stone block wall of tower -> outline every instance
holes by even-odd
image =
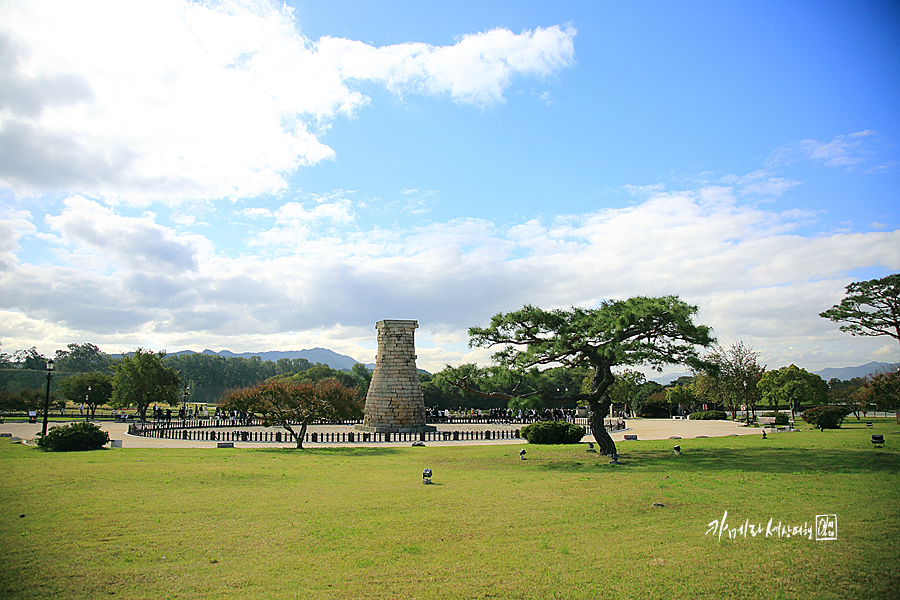
[[[426,429],[424,399],[419,381],[416,361],[414,333],[419,324],[414,320],[383,320],[376,323],[378,348],[375,367],[366,398],[364,424],[357,428],[366,431],[417,432]]]

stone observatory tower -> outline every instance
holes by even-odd
[[[383,320],[376,323],[378,347],[375,367],[366,398],[364,422],[357,429],[370,432],[418,432],[436,429],[426,425],[424,400],[419,381],[416,365],[414,333],[419,324],[414,320]]]

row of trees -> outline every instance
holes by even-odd
[[[678,385],[666,393],[669,402],[690,398],[690,393],[722,399],[734,409],[740,403],[752,410],[764,393],[777,404],[785,401],[794,409],[801,398],[827,395],[827,386],[794,365],[768,373],[758,362],[758,353],[740,343],[729,348],[713,347],[715,342],[708,327],[692,322],[698,309],[675,296],[605,300],[595,309],[575,308],[549,311],[527,305],[518,311],[495,314],[488,327],[471,327],[469,331],[471,347],[497,347],[492,357],[495,367],[506,367],[516,384],[511,391],[495,391],[489,381],[498,379],[492,372],[469,365],[441,372],[449,383],[474,394],[511,401],[522,397],[518,382],[525,380],[530,369],[544,365],[589,369],[589,380],[576,392],[554,394],[535,390],[525,391],[525,395],[539,395],[551,401],[571,400],[585,403],[591,408],[591,429],[604,454],[615,453],[615,445],[603,426],[603,418],[608,414],[618,377],[612,372],[641,364],[658,368],[666,364],[687,364],[699,377],[695,388],[693,380],[689,391]],[[819,315],[842,324],[840,329],[853,335],[890,336],[900,341],[900,273],[883,278],[849,285],[845,300]],[[894,391],[898,373],[889,373],[871,381],[869,388],[882,403],[896,408],[900,403]],[[714,348],[704,355],[703,348]]]
[[[68,345],[65,350],[57,350],[52,358],[55,370],[59,372],[99,372],[111,375],[111,366],[115,360],[108,354],[103,352],[95,345],[89,343],[81,344],[74,343]],[[27,370],[46,371],[48,359],[35,348],[35,347],[25,350],[19,350],[10,355],[0,350],[0,370]]]
[[[92,417],[99,406],[107,405],[115,409],[134,407],[144,419],[148,408],[152,404],[176,406],[189,399],[202,402],[216,402],[230,389],[248,387],[274,377],[292,378],[296,382],[314,383],[328,379],[336,380],[347,388],[354,388],[364,401],[370,374],[363,364],[356,364],[351,372],[337,371],[326,365],[311,363],[304,359],[281,359],[277,362],[263,361],[258,357],[246,358],[196,354],[166,356],[165,352],[154,352],[142,349],[121,357],[111,357],[92,344],[70,344],[66,350],[58,350],[55,355],[52,400],[51,405],[62,408],[69,401],[85,406]],[[41,388],[46,376],[48,359],[33,348],[10,355],[0,352],[0,410],[22,411],[28,410],[43,411],[45,395]]]
[[[291,375],[309,370],[331,369],[326,365],[311,363],[303,358],[293,359],[282,358],[277,361],[263,361],[257,356],[246,358],[191,353],[163,356],[164,363],[178,372],[183,380],[198,394],[202,390],[211,390],[210,395],[218,398],[225,389],[248,386],[275,376]],[[113,376],[113,366],[123,357],[114,357],[102,351],[95,344],[69,344],[66,350],[57,350],[52,358],[44,356],[34,347],[9,354],[0,351],[0,390],[14,391],[18,389],[38,387],[45,374],[48,361],[52,359],[55,373],[100,373]],[[359,363],[353,372],[358,376],[367,369]],[[320,379],[321,373],[312,377]]]
[[[664,417],[704,410],[726,410],[734,420],[745,407],[751,416],[763,408],[774,411],[786,409],[798,414],[803,408],[825,403],[846,406],[859,418],[861,412],[875,405],[880,410],[890,410],[894,405],[890,395],[875,391],[884,388],[882,381],[893,377],[889,372],[846,381],[833,379],[826,383],[820,376],[792,364],[769,372],[759,361],[759,353],[750,346],[740,341],[729,347],[715,346],[712,351],[702,356],[703,360],[719,368],[680,378],[666,386],[648,379],[638,370],[626,368],[615,374],[615,381],[609,389],[610,402],[628,415],[647,417]],[[513,372],[498,366],[482,367],[468,364],[458,367],[448,367],[439,373],[421,377],[427,405],[442,408],[530,408],[539,410],[549,405],[571,407],[577,404],[572,398],[558,399],[559,394],[578,389],[583,393],[589,389],[590,375],[587,369],[558,367],[539,371],[535,369],[527,370],[520,378]]]
[[[153,403],[165,403],[175,406],[182,400],[182,381],[177,371],[163,364],[164,352],[156,353],[142,349],[116,360],[102,353],[94,345],[86,344],[92,357],[91,361],[77,363],[77,371],[70,366],[70,370],[54,369],[56,389],[52,394],[51,405],[63,408],[68,401],[85,406],[90,416],[94,416],[99,406],[108,405],[115,409],[136,407],[141,417],[145,419],[147,407]],[[21,386],[17,389],[0,389],[0,410],[29,410],[42,411],[46,394],[40,390]],[[4,388],[11,383],[21,383],[10,377],[4,377]],[[43,371],[35,371],[43,378],[47,372],[45,359]],[[89,371],[92,366],[98,370]],[[37,358],[30,354],[39,365]]]
[[[364,364],[356,363],[350,372],[336,370],[324,364],[311,362],[302,358],[291,359],[283,358],[276,361],[265,361],[256,356],[250,358],[234,357],[225,357],[209,354],[183,354],[165,357],[165,364],[179,372],[183,380],[189,383],[193,398],[200,402],[215,402],[231,389],[248,387],[274,377],[292,376],[302,374],[302,379],[313,382],[328,378],[335,378],[348,386],[366,390],[369,374]]]

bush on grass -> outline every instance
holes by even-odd
[[[833,406],[823,405],[804,411],[801,415],[804,421],[822,429],[835,429],[839,428],[844,418],[852,412],[851,408],[843,406]]]
[[[52,427],[45,435],[38,434],[37,445],[45,450],[62,452],[69,451],[83,451],[100,449],[105,444],[109,442],[108,432],[103,431],[97,426],[89,422],[79,422],[64,426]]]
[[[526,426],[521,430],[521,434],[529,443],[536,444],[574,444],[579,442],[585,436],[585,431],[584,427],[561,421],[539,421]]]
[[[727,420],[727,415],[725,411],[710,410],[712,411],[700,411],[689,414],[689,419],[694,420]]]
[[[758,416],[765,417],[775,417],[775,425],[789,425],[789,419],[788,415],[780,412],[767,412]]]

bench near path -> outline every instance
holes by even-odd
[[[685,439],[700,437],[722,437],[732,435],[761,435],[761,429],[745,427],[741,424],[729,421],[701,421],[662,419],[628,419],[625,430],[612,432],[611,436],[616,443],[634,443],[625,441],[625,435],[636,435],[638,440],[665,439],[675,436]],[[122,440],[123,448],[216,448],[216,441],[191,441],[131,436],[127,434],[128,424],[99,420],[98,425],[107,432],[111,440]],[[347,443],[310,443],[311,432],[344,431],[355,431],[352,426],[327,426],[317,425],[309,427],[304,447],[343,447],[352,446],[407,447],[411,442]],[[521,429],[522,424],[447,424],[437,426],[439,431],[468,431]],[[31,440],[41,429],[41,424],[17,423],[0,424],[0,432],[7,433],[24,440]],[[484,445],[521,444],[528,443],[521,439],[502,439],[437,442],[428,442],[427,446]],[[295,447],[293,442],[235,442],[235,448],[250,448]],[[266,430],[261,427],[237,427],[238,430]],[[51,421],[50,427],[67,424],[62,421]],[[582,442],[595,442],[593,436],[587,435]],[[269,431],[285,430],[273,427]]]

